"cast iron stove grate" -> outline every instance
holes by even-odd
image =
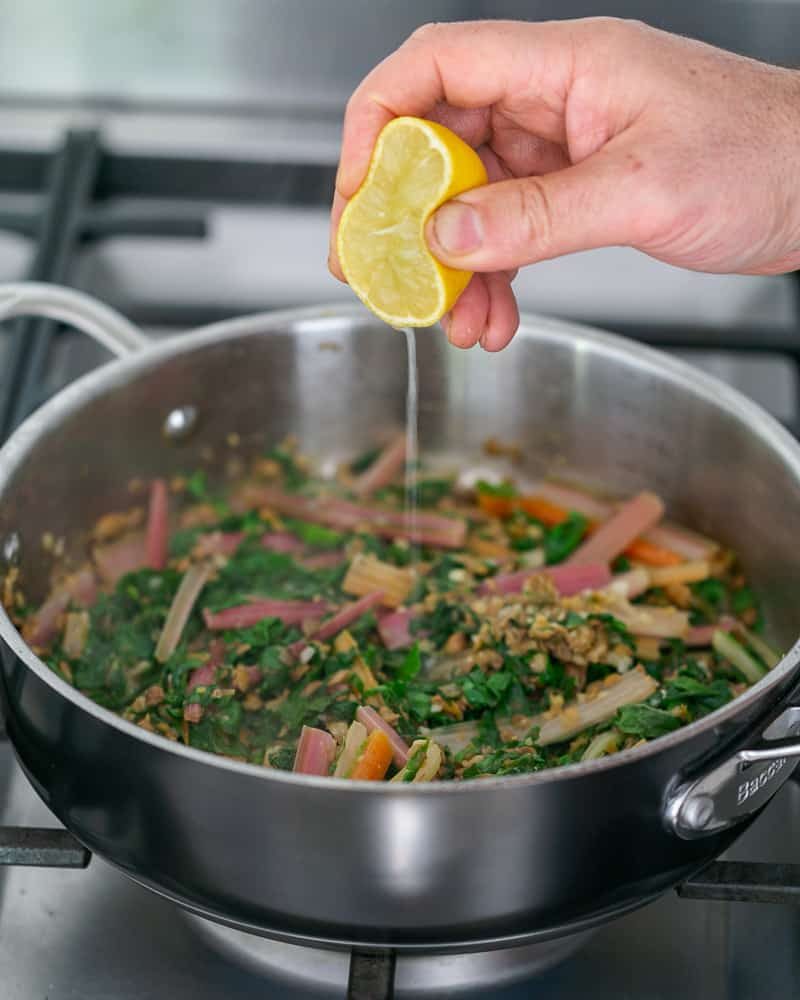
[[[334,168],[325,165],[161,156],[111,152],[104,149],[99,132],[92,130],[69,130],[54,153],[21,149],[0,151],[0,195],[36,195],[37,203],[33,210],[0,208],[0,229],[34,240],[34,254],[26,279],[70,285],[71,269],[77,250],[92,242],[118,236],[199,239],[208,233],[204,207],[219,203],[284,204],[295,206],[328,205],[333,194]],[[44,400],[42,388],[51,343],[58,325],[48,320],[21,318],[11,325],[9,359],[0,378],[0,441],[4,438]],[[182,327],[204,324],[231,313],[227,310],[177,308],[153,316],[134,304],[127,310],[133,322]],[[134,206],[121,213],[108,208],[112,199],[123,199]]]

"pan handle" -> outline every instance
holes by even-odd
[[[0,283],[0,321],[11,317],[27,315],[55,320],[71,326],[86,334],[104,346],[119,358],[142,350],[150,344],[144,334],[119,313],[86,294],[59,285],[33,282]]]
[[[677,786],[668,797],[666,808],[667,825],[682,839],[691,840],[718,833],[730,828],[759,811],[791,776],[800,761],[800,706],[790,706],[782,709],[763,731],[760,742],[755,746],[741,749],[701,776]]]

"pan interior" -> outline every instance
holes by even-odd
[[[457,468],[474,477],[512,475],[523,482],[548,475],[622,495],[649,488],[664,497],[671,518],[706,533],[735,549],[766,604],[772,640],[787,650],[800,630],[800,613],[794,593],[794,543],[800,532],[800,449],[766,414],[731,390],[654,351],[577,327],[529,317],[511,347],[498,354],[453,349],[434,330],[417,332],[420,452],[436,467]],[[6,480],[0,514],[0,535],[19,534],[21,571],[26,592],[34,602],[46,594],[54,560],[42,539],[64,538],[72,558],[83,558],[86,530],[101,514],[140,502],[131,492],[131,481],[185,474],[202,467],[213,480],[235,474],[246,459],[290,434],[327,470],[405,424],[407,350],[403,336],[360,310],[338,308],[254,317],[184,337],[86,377],[33,417],[5,449]],[[178,443],[163,434],[164,421],[177,407],[194,406],[199,414],[194,433]],[[484,446],[489,438],[520,446],[522,462],[487,456]]]

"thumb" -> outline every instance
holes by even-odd
[[[426,239],[432,253],[444,263],[460,269],[483,272],[514,269],[527,264],[582,250],[634,242],[653,207],[645,189],[647,185],[640,159],[622,151],[612,153],[606,148],[578,164],[546,175],[497,182],[473,189],[442,205],[426,224]]]

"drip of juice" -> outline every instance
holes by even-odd
[[[415,332],[410,328],[404,328],[407,348],[406,438],[405,493],[404,505],[405,509],[406,526],[410,539],[415,536],[417,529],[418,492],[417,487],[418,465],[418,393]],[[412,564],[418,561],[418,545],[411,541]]]

